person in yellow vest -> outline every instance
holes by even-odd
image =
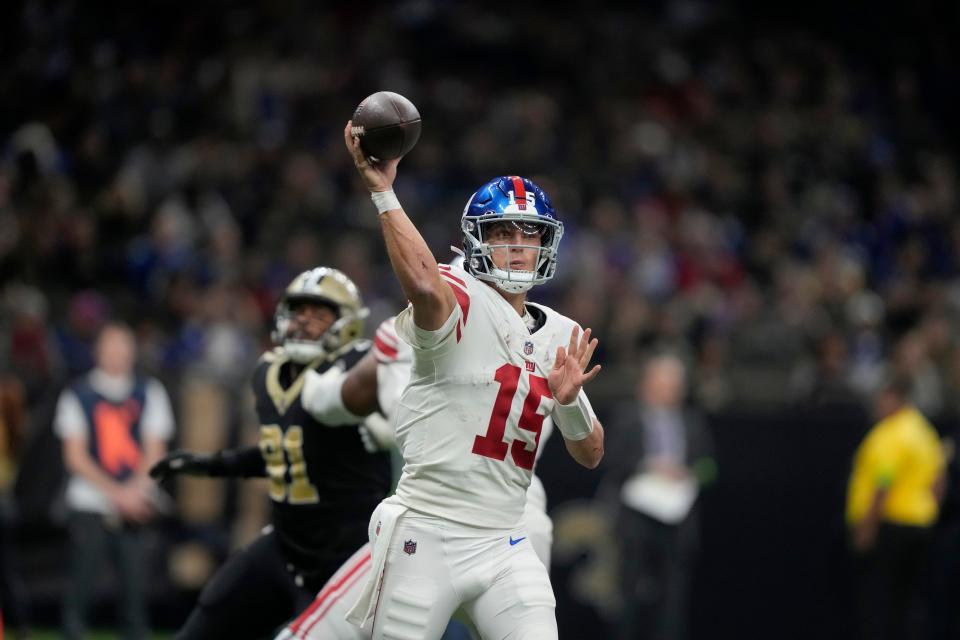
[[[862,630],[865,639],[906,638],[913,623],[912,616],[916,609],[933,527],[936,522],[945,488],[945,459],[943,446],[936,431],[926,419],[908,400],[910,380],[895,378],[884,384],[875,401],[875,411],[879,420],[868,433],[856,451],[847,496],[846,518],[857,560],[859,603]]]

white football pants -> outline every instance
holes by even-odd
[[[549,568],[552,539],[552,522],[545,512],[545,499],[530,494],[524,516],[527,535],[518,530],[492,541],[486,553],[482,542],[468,555],[473,559],[459,562],[460,571],[467,571],[466,565],[499,563],[508,565],[500,584],[475,607],[463,606],[477,625],[484,638],[557,638],[553,595],[545,571],[542,578],[533,578],[533,571],[527,568],[530,555],[522,549],[532,547],[543,568]],[[345,621],[345,614],[357,599],[371,568],[370,544],[357,551],[323,587],[314,602],[277,636],[277,640],[366,640],[371,634]],[[433,599],[405,589],[398,598],[414,600],[412,620],[425,622],[409,622],[401,625],[409,635],[383,635],[374,637],[396,638],[409,637],[415,638],[440,637],[449,620],[450,613],[433,615],[416,604],[420,602],[429,608],[440,608]],[[409,535],[402,521],[395,531],[393,548],[399,548],[399,556],[422,557],[426,547],[445,549],[444,542],[437,543],[435,533],[425,538],[419,533],[419,525],[430,524],[420,516],[414,515]],[[448,562],[434,559],[441,570],[437,588],[417,588],[438,595],[445,583],[450,590],[462,583],[472,582],[475,590],[479,577],[453,579],[443,568]],[[539,592],[539,596],[527,597],[531,603],[542,601],[544,605],[530,606],[535,611],[529,615],[523,611],[528,606],[520,603],[519,596],[509,595],[529,581],[530,585],[522,590]],[[385,594],[382,592],[374,631],[386,632],[392,629],[382,619]],[[393,581],[399,572],[392,569],[395,554],[392,548],[384,578]],[[473,546],[464,539],[447,545],[451,552],[455,546],[460,553]],[[416,536],[416,553],[404,555],[403,544]],[[392,617],[405,617],[405,605],[395,603],[390,609]],[[490,575],[489,567],[476,571],[473,573]],[[499,615],[489,613],[491,608],[499,611]],[[508,543],[526,537],[512,546]],[[455,592],[455,601],[459,603],[459,594]],[[421,540],[426,541],[427,547],[422,546]],[[483,558],[487,552],[492,558]],[[477,530],[469,529],[474,536]]]

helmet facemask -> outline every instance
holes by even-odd
[[[542,216],[533,217],[528,215],[492,213],[477,217],[463,217],[462,228],[466,263],[475,277],[492,283],[507,293],[519,293],[526,292],[535,285],[545,283],[553,276],[556,269],[557,251],[563,232],[562,223],[553,218]],[[512,244],[490,241],[490,230],[501,223],[506,223],[526,236],[540,235],[540,246],[528,244]],[[526,251],[537,250],[534,271],[512,269],[509,265],[509,253],[516,248]],[[508,263],[502,267],[498,267],[493,260],[494,251],[505,251],[508,257]]]
[[[275,332],[275,341],[281,343],[291,360],[299,364],[306,364],[323,356],[330,351],[329,347],[330,338],[337,324],[341,322],[337,308],[328,302],[317,299],[311,299],[300,298],[286,300],[278,306],[275,318],[276,327]],[[297,308],[298,304],[308,304],[310,303],[321,305],[327,308],[334,314],[335,318],[319,337],[313,338],[302,335],[291,335],[291,328],[296,322]]]

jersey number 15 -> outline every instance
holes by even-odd
[[[515,439],[509,444],[504,439],[505,428],[522,373],[521,367],[510,364],[505,364],[495,371],[495,379],[500,385],[485,435],[476,435],[472,453],[503,461],[509,449],[515,464],[524,469],[533,469],[543,423],[545,416],[538,413],[541,397],[552,398],[547,379],[533,374],[529,375],[530,389],[526,397],[518,424],[520,428],[535,433],[534,448],[528,451],[525,441]]]

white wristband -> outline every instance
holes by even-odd
[[[400,203],[393,190],[378,192],[371,192],[371,198],[378,211],[378,214],[382,214],[390,210],[401,209]]]
[[[588,410],[586,404],[578,393],[576,400],[569,405],[555,404],[552,414],[555,424],[566,440],[579,441],[588,437],[593,430],[593,419]]]

